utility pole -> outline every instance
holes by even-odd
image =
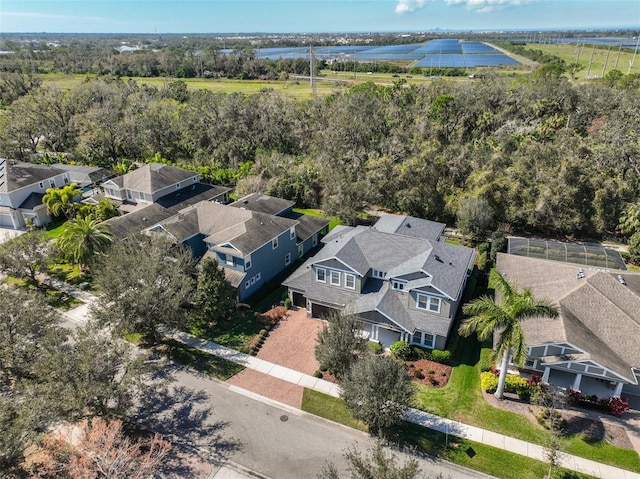
[[[628,70],[627,74],[630,74],[630,72],[633,67],[637,53],[639,44],[640,44],[640,37],[638,37],[638,38],[635,49],[634,54],[631,61],[630,61]]]
[[[593,58],[596,46],[594,42],[590,59],[586,76],[588,78],[590,75],[590,71]]]
[[[602,77],[606,76],[605,75],[606,67],[608,63],[609,53],[610,53],[611,45],[609,45],[607,52],[607,53],[603,67],[602,73]]]

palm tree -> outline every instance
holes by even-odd
[[[104,252],[113,241],[113,237],[109,231],[106,223],[98,221],[91,216],[83,217],[78,216],[65,224],[63,231],[56,241],[56,245],[60,248],[67,259],[84,268],[95,255]]]
[[[495,332],[499,333],[494,353],[496,357],[502,356],[499,383],[494,396],[499,399],[503,398],[504,386],[510,357],[512,354],[515,363],[522,366],[527,356],[527,348],[526,337],[521,325],[523,320],[539,317],[548,317],[555,318],[559,315],[557,308],[547,301],[535,299],[528,288],[519,293],[516,287],[493,270],[490,277],[490,283],[496,291],[496,297],[483,296],[463,306],[463,312],[471,316],[459,327],[459,333],[465,337],[477,332],[478,340],[483,341],[492,337]]]
[[[42,201],[47,207],[48,213],[54,216],[64,215],[68,219],[72,215],[75,205],[75,198],[82,195],[82,192],[74,182],[61,188],[48,188],[46,191]]]

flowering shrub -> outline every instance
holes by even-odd
[[[527,389],[527,379],[514,375],[508,374],[505,381],[505,392],[516,393],[525,389]],[[492,372],[483,372],[481,375],[481,385],[482,389],[489,393],[492,393],[496,391],[499,381],[499,377]]]
[[[628,398],[620,398],[616,397],[604,398],[598,398],[597,396],[584,394],[579,391],[569,388],[568,393],[568,400],[569,404],[579,407],[598,410],[608,413],[617,417],[620,417],[629,410],[628,403]]]

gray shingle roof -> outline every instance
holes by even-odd
[[[188,179],[198,175],[196,173],[172,166],[156,163],[149,163],[122,176],[110,180],[121,188],[150,193],[154,192]]]
[[[288,200],[258,193],[252,193],[230,204],[230,206],[236,207],[267,214],[276,215],[284,210],[293,206],[295,202]]]
[[[206,235],[205,242],[212,244],[221,244],[230,243],[243,255],[249,254],[297,224],[297,221],[285,218],[232,207],[213,203],[203,203],[198,205],[198,219],[201,232]]]
[[[380,319],[384,315],[394,318],[392,322],[413,333],[416,328],[446,337],[450,324],[449,318],[443,318],[424,311],[408,308],[409,294],[391,290],[389,282],[372,278],[368,272],[373,269],[387,272],[387,278],[403,275],[409,277],[408,289],[419,288],[429,285],[438,289],[455,300],[461,296],[466,277],[475,257],[474,251],[469,248],[446,244],[438,240],[441,232],[441,227],[428,224],[423,228],[410,228],[415,234],[398,234],[391,232],[399,228],[407,228],[407,224],[420,225],[422,221],[411,217],[384,216],[383,229],[360,227],[338,227],[324,238],[324,248],[286,279],[283,284],[291,289],[304,292],[305,296],[312,301],[346,308],[346,312],[353,312],[363,317]],[[342,262],[366,278],[362,293],[334,287],[328,284],[316,282],[312,266],[316,264],[347,270]],[[435,235],[436,239],[432,241],[416,236],[422,231]]]
[[[383,215],[373,227],[379,231],[415,237],[434,241],[438,239],[442,234],[446,225],[442,223],[432,221],[408,216],[390,215]]]
[[[296,227],[296,232],[298,243],[303,242],[329,225],[330,220],[324,218],[291,212],[287,214],[281,215],[281,216],[298,221],[298,225]]]
[[[522,322],[529,345],[560,341],[568,341],[586,352],[589,357],[602,365],[635,382],[631,367],[640,368],[640,349],[637,342],[640,337],[640,297],[637,290],[628,286],[638,280],[639,274],[626,272],[608,272],[582,267],[585,278],[577,278],[578,265],[505,254],[498,254],[497,268],[508,280],[513,281],[521,287],[528,287],[536,297],[546,298],[560,307],[561,319],[536,318]],[[623,286],[617,279],[617,274],[622,274],[628,284]]]
[[[65,169],[55,166],[40,165],[23,162],[19,162],[4,160],[4,162],[0,167],[0,174],[5,174],[0,180],[0,192],[7,193],[48,179],[66,172]],[[47,189],[50,186],[46,185]]]

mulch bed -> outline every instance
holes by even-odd
[[[418,383],[437,388],[443,387],[448,383],[453,367],[436,362],[424,359],[414,361],[406,361],[405,364],[408,374],[412,380]]]
[[[588,417],[589,413],[571,409],[560,409],[558,411],[566,422],[564,433],[568,435],[583,434],[594,441],[602,441],[617,447],[627,449],[634,449],[633,445],[629,439],[626,431],[623,427],[596,418]],[[497,400],[493,394],[483,392],[484,398],[491,406],[516,413],[525,417],[535,424],[539,424],[536,417],[541,411],[540,407],[518,399],[516,394],[505,393],[504,400]]]

